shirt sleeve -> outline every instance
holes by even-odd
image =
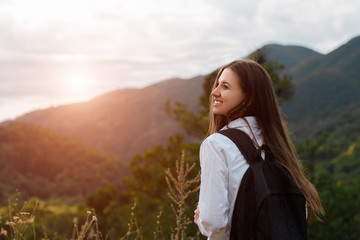
[[[200,148],[201,181],[199,200],[199,206],[200,214],[197,223],[202,234],[208,237],[208,239],[214,240],[221,239],[229,239],[230,232],[229,213],[230,204],[228,198],[228,183],[229,185],[228,176],[228,167],[225,152],[217,142],[215,138],[207,138],[202,144]]]

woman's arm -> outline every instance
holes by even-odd
[[[228,239],[230,232],[229,214],[228,185],[228,169],[226,156],[224,151],[216,138],[212,135],[203,142],[200,149],[201,177],[201,183],[199,201],[199,216],[197,220],[197,223],[202,234],[209,237],[209,239]]]

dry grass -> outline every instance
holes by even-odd
[[[191,193],[197,192],[200,188],[199,184],[200,180],[200,172],[192,179],[187,180],[190,173],[195,167],[195,163],[189,166],[189,162],[185,164],[184,157],[184,152],[183,150],[180,162],[177,159],[176,166],[176,177],[174,177],[169,168],[166,172],[166,181],[170,191],[168,195],[175,205],[171,205],[176,218],[176,225],[175,232],[172,233],[171,240],[183,240],[187,237],[185,233],[187,226],[193,221],[185,215],[185,202]]]
[[[76,222],[75,221],[74,226],[72,240],[78,240],[91,239],[100,240],[104,239],[102,235],[99,231],[97,218],[95,214],[94,215],[91,211],[87,211],[87,217],[85,222],[80,228],[80,233],[78,227]]]
[[[8,240],[25,240],[32,239],[36,240],[37,238],[35,226],[35,215],[39,202],[37,201],[35,202],[31,212],[23,211],[22,210],[29,207],[27,203],[24,203],[22,208],[19,210],[19,199],[20,198],[16,197],[14,203],[9,198],[8,211],[8,215],[4,217],[6,229],[2,225],[0,228],[0,236]],[[102,234],[99,232],[97,218],[91,211],[87,211],[87,216],[86,220],[84,224],[80,226],[80,232],[76,219],[74,222],[74,227],[72,236],[71,240],[82,240],[86,239],[103,240]],[[41,227],[43,230],[41,238],[43,240],[50,240],[46,232],[46,226]],[[4,219],[0,215],[0,220]],[[56,238],[54,235],[54,239]]]
[[[29,239],[28,234],[32,233],[34,240],[36,239],[35,222],[35,215],[36,209],[38,205],[38,202],[36,202],[31,213],[23,210],[25,208],[26,204],[19,210],[19,193],[13,203],[11,199],[7,200],[9,201],[8,208],[9,214],[7,219],[5,221],[5,225],[8,226],[7,230],[1,226],[1,230],[0,235],[4,236],[5,239],[9,239],[11,238],[17,240]],[[0,216],[0,220],[2,220],[3,216]]]
[[[131,237],[135,237],[132,239],[141,240],[143,239],[141,235],[141,226],[140,228],[138,224],[135,215],[136,204],[135,202],[133,206],[131,209],[131,216],[130,221],[128,224],[128,229],[127,233],[119,240],[129,240],[130,238]]]
[[[176,218],[175,228],[172,229],[171,240],[199,239],[199,230],[195,237],[186,236],[187,225],[192,224],[192,220],[185,214],[186,201],[191,194],[199,190],[200,172],[193,179],[188,179],[191,172],[194,168],[195,164],[189,165],[189,163],[185,163],[183,150],[180,161],[176,160],[176,170],[174,176],[169,168],[166,171],[166,181],[169,188],[168,196],[174,202],[171,206]],[[23,207],[19,210],[19,197],[17,197],[14,202],[9,201],[9,214],[3,218],[0,214],[0,224],[4,218],[6,229],[1,224],[0,229],[0,238],[8,240],[26,240],[32,238],[36,240],[37,238],[35,227],[35,215],[38,204],[36,201],[30,213],[21,210],[28,207],[25,202]],[[74,219],[74,226],[71,240],[86,240],[90,239],[97,240],[101,240],[105,239],[99,231],[98,222],[95,212],[87,211],[87,216],[84,224],[78,226],[77,218]],[[129,239],[144,240],[141,231],[141,226],[139,226],[135,215],[136,202],[131,209],[131,217],[128,226],[127,233],[119,240],[131,240]],[[164,239],[163,231],[160,223],[161,211],[156,218],[156,227],[153,233],[153,239],[156,240]],[[43,226],[43,231],[41,239],[47,240],[51,239],[47,235],[45,226]]]

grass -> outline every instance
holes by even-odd
[[[13,240],[23,240],[32,239],[36,240],[39,237],[44,240],[48,240],[50,239],[47,234],[46,226],[42,226],[43,231],[41,237],[37,236],[37,232],[35,227],[36,211],[39,204],[39,201],[29,203],[33,205],[32,211],[22,211],[30,207],[26,201],[20,209],[19,208],[19,198],[17,197],[14,202],[9,198],[8,210],[8,214],[4,217],[0,216],[1,224],[0,239]],[[100,240],[104,239],[98,229],[98,224],[96,215],[91,212],[92,211],[87,211],[87,217],[85,223],[78,227],[77,221],[74,221],[73,229],[72,240],[76,240],[91,239]]]
[[[189,179],[195,164],[190,165],[184,161],[184,152],[182,152],[181,159],[176,161],[176,169],[174,174],[167,168],[165,177],[169,190],[168,195],[173,203],[171,207],[175,216],[176,221],[171,229],[171,240],[192,240],[199,239],[200,231],[194,236],[187,236],[186,233],[187,226],[193,222],[185,213],[186,201],[191,194],[199,191],[200,172],[194,178]],[[36,228],[36,212],[39,205],[40,201],[33,201],[25,202],[20,208],[20,194],[18,193],[13,199],[9,198],[7,213],[5,216],[0,215],[0,240],[4,239],[9,240],[27,240],[35,239],[51,240],[44,224],[40,235]],[[103,236],[99,229],[98,220],[95,211],[88,210],[84,223],[79,225],[77,216],[74,219],[71,240],[81,240],[90,239],[99,240],[108,239],[107,235]],[[143,240],[142,229],[139,225],[135,215],[136,206],[136,202],[131,209],[131,213],[127,231],[119,240]],[[160,212],[155,219],[156,225],[153,234],[153,240],[159,240],[164,239],[163,229],[160,223],[162,212]],[[45,210],[50,211],[54,214],[63,212],[53,206],[47,206]],[[52,239],[62,239],[63,237],[55,233]],[[77,207],[71,207],[72,213]]]
[[[191,193],[197,192],[200,188],[199,184],[200,180],[200,172],[192,179],[188,180],[188,176],[195,166],[195,162],[190,168],[188,162],[185,166],[184,159],[184,150],[182,153],[181,160],[176,162],[176,177],[174,177],[169,168],[166,172],[166,180],[168,187],[170,191],[168,195],[175,205],[171,205],[176,218],[176,227],[174,231],[171,236],[171,240],[183,240],[187,237],[185,232],[187,227],[193,221],[184,214],[185,206],[185,202]]]

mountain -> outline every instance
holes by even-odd
[[[128,166],[118,161],[115,157],[103,152],[72,138],[60,134],[45,128],[31,124],[15,122],[9,122],[0,126],[0,174],[1,178],[0,185],[0,202],[2,202],[4,197],[8,194],[14,193],[17,188],[24,197],[37,196],[41,198],[47,198],[55,196],[81,196],[85,197],[96,189],[104,186],[110,182],[121,189],[121,180],[124,175],[128,175]]]
[[[290,45],[268,44],[264,46],[261,49],[267,58],[275,60],[283,64],[287,70],[290,69],[300,63],[307,60],[312,57],[317,57],[321,56],[321,54],[311,49],[305,47],[299,46]]]
[[[322,136],[327,133],[332,134],[328,137],[327,141],[336,144],[342,144],[343,146],[347,146],[358,138],[360,134],[360,101],[341,108],[323,113],[320,115],[314,116],[310,116],[299,121],[295,123],[290,123],[290,128],[294,137],[294,141],[297,143],[304,143],[307,139],[311,139],[318,138]]]
[[[178,122],[168,117],[165,111],[165,102],[170,99],[188,104],[191,110],[195,110],[199,108],[199,99],[202,91],[203,76],[198,76],[187,80],[179,79],[171,79],[140,89],[120,89],[98,97],[86,102],[77,103],[31,112],[16,119],[17,122],[24,122],[37,124],[67,135],[77,138],[96,147],[112,154],[122,161],[129,162],[136,153],[142,153],[145,148],[149,148],[159,144],[166,144],[169,134],[180,133],[185,133],[179,126]],[[186,140],[193,140],[189,135]]]
[[[299,46],[272,44],[265,45],[261,49],[264,53],[267,59],[277,61],[285,66],[284,73],[292,76],[295,87],[295,94],[291,100],[283,104],[282,109],[290,122],[296,122],[311,116],[321,115],[323,113],[338,109],[356,102],[360,102],[360,94],[357,93],[360,91],[360,36],[357,36],[333,51],[324,55],[310,49]]]
[[[200,109],[199,98],[202,93],[202,86],[205,76],[198,76],[187,80],[174,78],[140,89],[119,89],[86,102],[72,104],[31,112],[15,119],[19,122],[25,122],[37,124],[70,136],[74,137],[116,156],[120,161],[129,162],[135,153],[142,153],[144,149],[160,144],[167,144],[168,134],[183,133],[186,141],[199,140],[186,135],[177,122],[167,116],[164,107],[166,101],[170,99],[188,104],[189,108],[193,110]],[[284,46],[276,44],[267,45],[263,47],[268,59],[277,61],[285,65],[285,73],[292,75],[296,90],[294,96],[290,101],[283,104],[282,109],[285,113],[289,122],[294,123],[312,116],[318,116],[360,101],[360,83],[360,37],[356,37],[337,49],[327,54],[323,55],[305,47],[297,46]]]
[[[288,116],[290,121],[298,121],[309,116],[315,116],[331,110],[340,109],[340,108],[356,102],[360,102],[360,37],[356,37],[340,47],[325,55],[316,55],[297,64],[286,72],[292,76],[296,87],[295,93],[292,99],[284,104],[283,109]]]

